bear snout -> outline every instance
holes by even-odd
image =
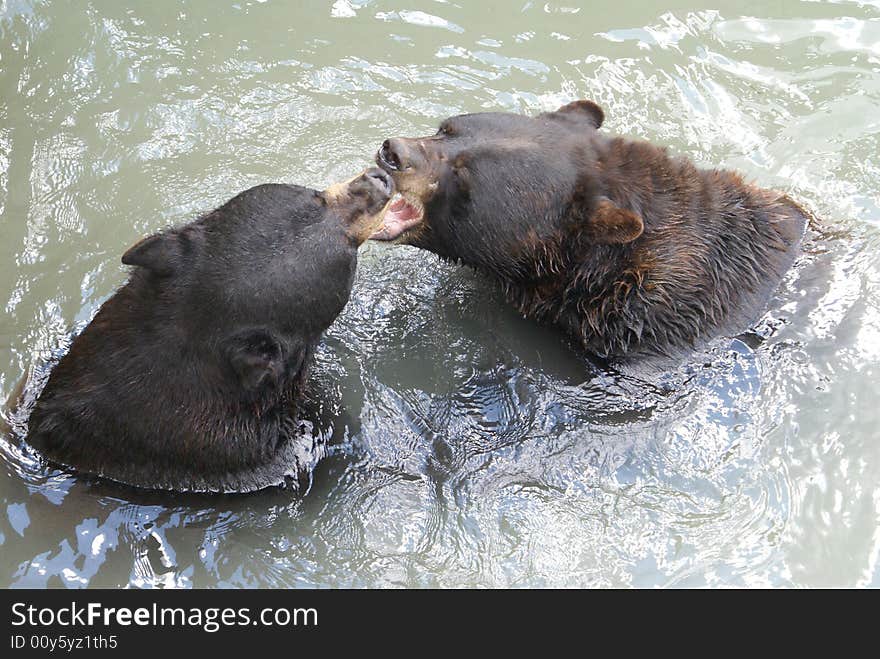
[[[402,138],[389,138],[384,141],[377,154],[376,160],[378,165],[384,169],[396,172],[407,169],[411,166],[411,162],[410,151]]]
[[[378,189],[380,193],[389,198],[394,192],[394,182],[390,175],[378,168],[369,168],[364,174],[364,178]]]
[[[376,166],[368,169],[349,183],[347,192],[349,211],[355,215],[363,213],[374,213],[385,206],[395,191],[395,183],[390,175]]]

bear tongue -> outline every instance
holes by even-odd
[[[387,241],[394,240],[407,230],[421,221],[422,214],[418,209],[403,198],[399,198],[391,204],[385,214],[383,227],[374,233],[370,238],[374,240],[383,240]]]

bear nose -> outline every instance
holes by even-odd
[[[367,170],[364,174],[366,180],[378,188],[381,193],[388,196],[392,194],[394,186],[393,181],[389,174],[382,170],[374,167]]]
[[[396,171],[406,168],[403,143],[398,139],[392,138],[384,141],[379,151],[378,156],[379,163],[388,169]]]

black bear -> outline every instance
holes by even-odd
[[[145,238],[126,252],[121,262],[134,267],[127,283],[108,299],[53,370],[29,417],[28,439],[49,461],[139,487],[206,492],[245,492],[287,482],[297,483],[305,441],[311,449],[312,436],[302,436],[297,411],[313,351],[320,337],[349,301],[359,246],[381,225],[382,215],[393,191],[393,180],[379,168],[373,168],[347,182],[319,191],[291,185],[266,184],[242,192],[215,210],[186,225]]]
[[[599,131],[605,117],[601,108],[591,101],[578,101],[533,118],[507,113],[484,113],[456,116],[442,122],[435,136],[386,139],[376,156],[377,164],[391,174],[402,197],[390,204],[383,226],[372,238],[417,246],[495,276],[521,313],[562,326],[591,353],[616,359],[642,354],[677,355],[712,336],[743,331],[757,317],[796,256],[806,225],[806,213],[785,195],[750,185],[734,172],[702,169],[647,142],[606,135]]]

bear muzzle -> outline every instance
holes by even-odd
[[[346,227],[346,235],[358,245],[370,238],[373,233],[381,228],[384,215],[395,189],[394,180],[388,173],[376,167],[371,167],[348,181],[331,185],[322,194],[326,203],[335,210],[342,219]]]

